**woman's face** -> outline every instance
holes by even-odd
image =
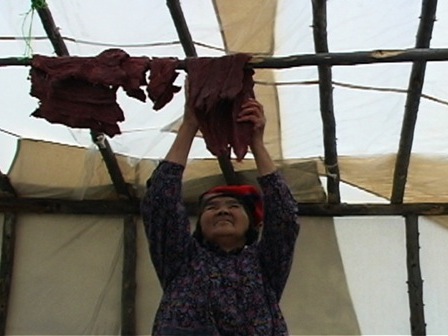
[[[208,241],[216,244],[228,250],[245,246],[246,234],[249,228],[250,220],[243,205],[235,198],[227,196],[212,196],[205,204],[200,220],[203,237]]]

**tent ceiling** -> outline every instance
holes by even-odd
[[[254,55],[256,94],[265,106],[269,121],[266,141],[275,159],[320,158],[325,163],[327,176],[338,176],[340,168],[338,157],[352,157],[366,163],[366,156],[398,155],[398,162],[392,162],[394,175],[386,183],[380,178],[367,183],[359,183],[363,176],[346,169],[339,179],[389,198],[395,203],[423,201],[411,187],[423,183],[417,181],[405,189],[411,153],[431,157],[432,162],[446,155],[446,132],[436,130],[447,122],[444,82],[445,62],[422,62],[426,59],[439,61],[447,58],[444,49],[445,3],[440,4],[436,14],[436,2],[412,3],[391,2],[375,3],[351,1],[340,2],[248,1],[243,4],[237,1],[204,1],[192,4],[169,1],[165,4],[136,1],[126,6],[126,16],[122,15],[122,3],[117,1],[74,4],[48,1],[48,8],[39,8],[39,2],[34,2],[37,11],[30,11],[29,1],[20,1],[4,4],[1,31],[3,60],[13,57],[29,57],[33,54],[93,56],[108,48],[121,48],[130,54],[154,57],[218,56],[233,52],[247,52]],[[0,73],[3,82],[11,83],[2,92],[4,120],[0,140],[6,149],[0,170],[7,171],[12,159],[18,137],[29,137],[73,145],[92,146],[89,131],[70,128],[29,117],[38,104],[29,94],[28,66],[5,66]],[[119,101],[127,119],[121,124],[122,134],[106,141],[111,145],[102,151],[106,159],[118,153],[140,158],[162,158],[174,135],[165,129],[182,116],[183,94],[177,94],[172,102],[160,112],[152,112],[150,103],[142,104],[120,94]],[[327,187],[331,203],[339,203],[338,179],[329,178]],[[192,152],[192,158],[212,158],[199,138]],[[425,201],[440,201],[440,192],[433,192],[434,199],[427,197]],[[232,169],[232,165],[225,161],[220,163],[224,171]],[[384,185],[382,193],[367,184]],[[386,52],[380,53],[375,50],[404,50],[396,53]],[[112,180],[123,184],[118,175]],[[102,11],[101,21],[95,14]],[[330,56],[319,58],[319,52]],[[183,71],[178,82],[182,85]],[[115,166],[111,158],[109,168]],[[438,53],[429,48],[440,48]]]

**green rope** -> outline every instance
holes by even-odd
[[[31,8],[24,14],[24,18],[22,24],[22,35],[24,39],[25,43],[24,58],[31,58],[33,52],[32,43],[32,29],[35,11],[41,9],[46,8],[47,6],[46,0],[31,0]]]
[[[33,10],[36,9],[42,9],[47,7],[47,5],[46,0],[31,0],[31,7]]]
[[[24,14],[24,18],[22,24],[22,35],[24,39],[25,43],[24,57],[26,58],[31,57],[32,53],[33,55],[33,50],[31,42],[33,20],[34,18],[34,10],[32,7],[29,11]],[[27,21],[29,21],[29,23],[27,26]]]

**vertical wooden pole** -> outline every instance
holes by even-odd
[[[5,335],[8,313],[8,309],[14,261],[15,239],[15,235],[16,215],[11,213],[5,213],[5,217],[3,227],[3,233],[1,250],[0,279],[0,335]]]
[[[122,309],[121,314],[122,326],[121,335],[128,335],[126,336],[136,335],[136,316],[135,307],[136,285],[136,240],[137,236],[136,229],[136,222],[132,215],[126,215],[124,223],[124,250],[123,269],[122,292]]]
[[[1,246],[0,277],[0,335],[5,335],[7,322],[9,301],[12,279],[16,234],[17,214],[10,212],[4,213],[3,234]],[[0,171],[0,191],[15,198],[18,196],[10,181],[8,177]]]
[[[411,335],[426,335],[426,326],[424,316],[423,291],[423,281],[421,275],[419,252],[420,247],[419,244],[418,217],[417,215],[408,215],[405,217],[406,227],[406,246],[407,256],[408,290],[410,310]]]

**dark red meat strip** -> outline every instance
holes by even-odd
[[[153,58],[151,61],[151,67],[148,86],[147,87],[148,97],[154,102],[153,109],[155,110],[159,110],[172,100],[174,94],[180,91],[181,87],[173,85],[173,84],[179,73],[176,70],[180,61],[175,58]]]
[[[186,69],[188,73],[189,91],[187,104],[193,109],[199,122],[199,126],[202,133],[208,150],[216,156],[229,156],[232,149],[238,161],[243,159],[247,153],[253,130],[251,122],[241,123],[236,122],[236,118],[241,108],[242,103],[249,98],[254,96],[253,70],[245,67],[252,56],[240,53],[240,54],[229,55],[218,58],[190,58],[186,60]]]
[[[117,123],[124,120],[123,112],[116,101],[116,92],[119,86],[131,97],[144,101],[146,100],[146,94],[139,87],[146,84],[145,73],[149,68],[150,60],[146,57],[131,57],[123,51],[118,49],[109,49],[94,57],[49,57],[37,55],[33,57],[30,74],[31,80],[31,95],[39,99],[39,107],[31,116],[43,118],[52,123],[57,123],[76,128],[89,128],[99,132],[103,132],[111,137],[121,133]]]

